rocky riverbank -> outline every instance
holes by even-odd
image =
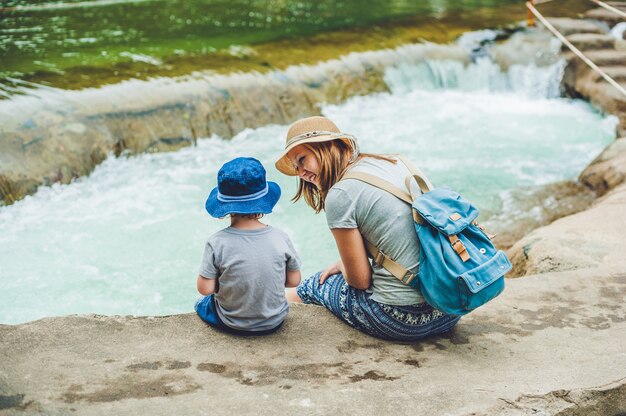
[[[613,251],[609,245],[621,245],[621,237],[612,230],[624,229],[623,214],[626,201],[623,184],[626,177],[626,110],[626,96],[605,80],[570,51],[564,52],[567,62],[563,82],[564,88],[570,95],[587,99],[603,111],[613,114],[620,120],[617,128],[618,138],[579,175],[579,182],[596,193],[599,198],[586,211],[563,218],[547,226],[532,232],[519,241],[509,250],[514,266],[512,276],[595,267],[610,262],[621,262],[623,255]],[[597,65],[622,86],[626,88],[626,40],[611,35],[610,31],[618,22],[612,14],[607,13],[604,8],[587,11],[585,20],[567,19],[551,19],[552,24]],[[626,4],[615,3],[616,7],[626,11]]]

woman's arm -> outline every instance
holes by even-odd
[[[358,229],[349,229],[333,228],[331,231],[336,243],[340,256],[341,260],[336,266],[338,270],[342,272],[347,283],[354,288],[363,290],[369,288],[372,278],[372,272],[362,237]],[[320,276],[321,283],[329,276]]]
[[[210,279],[206,278],[201,275],[198,275],[197,282],[197,288],[199,293],[206,296],[214,293],[216,288],[216,279]]]
[[[301,280],[301,274],[300,270],[287,270],[286,272],[286,276],[285,287],[290,288],[297,287],[299,284]]]

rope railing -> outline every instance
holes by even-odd
[[[590,67],[598,73],[610,84],[625,96],[626,96],[626,89],[619,84],[587,57],[564,36],[546,19],[537,10],[530,0],[525,4],[528,9],[535,17],[576,55]]]

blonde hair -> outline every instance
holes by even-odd
[[[319,173],[318,175],[319,187],[312,183],[299,179],[298,189],[291,201],[296,202],[301,198],[318,213],[325,209],[325,201],[327,194],[331,187],[341,179],[350,164],[353,162],[354,150],[349,144],[341,140],[330,140],[332,141],[308,143],[302,145],[313,153],[319,164]],[[395,164],[397,161],[388,156],[376,154],[361,153],[357,160],[364,157],[372,157],[378,159],[385,160]]]

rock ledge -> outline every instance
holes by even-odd
[[[45,319],[15,326],[0,326],[0,409],[1,414],[91,415],[114,414],[192,415],[197,414],[225,415],[240,414],[270,415],[283,414],[368,414],[505,415],[538,414],[562,415],[619,414],[626,411],[626,310],[626,276],[608,268],[541,275],[509,280],[507,289],[498,299],[461,320],[453,332],[408,346],[374,339],[348,327],[320,306],[294,305],[283,329],[269,337],[241,338],[214,331],[193,314],[162,317],[75,316]]]

